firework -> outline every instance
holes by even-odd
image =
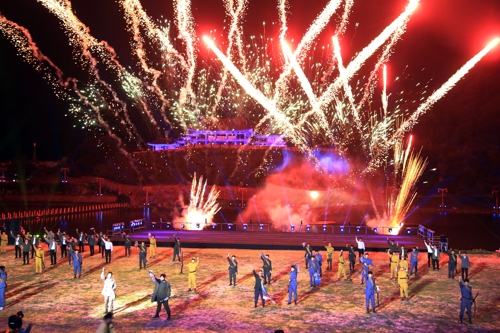
[[[401,110],[403,98],[395,99],[396,106],[389,103],[385,64],[419,4],[419,0],[408,0],[406,8],[348,63],[343,59],[340,44],[354,4],[353,0],[330,0],[311,23],[296,46],[289,42],[287,14],[291,9],[287,0],[278,0],[279,40],[280,49],[274,51],[272,39],[263,38],[260,46],[253,36],[245,38],[242,26],[250,2],[246,0],[223,0],[227,18],[226,34],[205,36],[199,46],[190,0],[175,0],[173,22],[154,22],[145,12],[139,0],[120,0],[131,41],[132,54],[137,60],[137,71],[122,66],[112,46],[93,37],[89,28],[76,15],[69,0],[38,0],[42,5],[58,19],[72,46],[75,60],[86,75],[88,80],[66,78],[60,69],[37,48],[27,30],[0,15],[0,30],[18,49],[21,55],[46,77],[58,96],[69,101],[71,113],[78,117],[83,127],[99,127],[115,139],[122,150],[122,141],[132,142],[142,148],[148,138],[170,133],[174,136],[186,133],[189,128],[199,129],[217,127],[220,118],[244,117],[257,134],[275,133],[283,135],[322,171],[326,172],[315,157],[314,150],[317,146],[331,148],[343,156],[361,157],[365,165],[354,170],[347,178],[348,183],[354,184],[359,176],[371,174],[389,163],[391,152],[425,112],[440,99],[483,57],[498,43],[498,38],[469,61],[439,89],[424,98],[424,102],[413,110]],[[335,26],[333,44],[319,61],[314,60],[315,45],[321,33],[333,22]],[[372,99],[381,67],[384,71],[384,84],[381,107],[372,109]],[[368,59],[376,57],[374,68],[365,68]],[[103,71],[114,74],[113,81],[102,75]],[[204,44],[209,46],[209,52],[202,53]]]
[[[184,207],[180,217],[174,218],[175,222],[187,222],[187,230],[202,230],[207,224],[211,224],[214,216],[221,209],[216,201],[221,191],[217,191],[216,186],[212,186],[205,200],[205,192],[207,184],[207,180],[203,181],[203,175],[198,180],[195,172],[193,179],[191,188],[189,205]]]

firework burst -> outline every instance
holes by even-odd
[[[215,214],[221,209],[216,201],[221,191],[217,191],[216,186],[212,186],[205,200],[205,192],[207,184],[207,180],[203,181],[203,175],[198,180],[195,172],[193,179],[191,188],[189,205],[184,207],[180,217],[176,218],[174,222],[186,222],[187,224],[188,230],[202,230],[206,225],[211,223]]]

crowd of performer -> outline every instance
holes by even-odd
[[[60,231],[54,232],[44,228],[45,234],[41,237],[25,232],[7,234],[5,230],[0,230],[0,252],[6,252],[9,235],[13,239],[15,258],[23,258],[23,265],[29,265],[30,259],[35,259],[35,274],[43,274],[45,270],[45,253],[42,244],[46,243],[50,258],[50,265],[57,265],[58,259],[67,260],[69,265],[73,265],[73,279],[82,277],[83,254],[88,249],[91,257],[96,254],[95,247],[107,264],[112,262],[113,244],[109,238],[101,232],[97,233],[93,227],[86,233],[77,229],[73,236]],[[353,281],[354,272],[359,273],[360,283],[364,288],[366,313],[376,313],[376,305],[375,299],[380,290],[373,272],[370,267],[375,267],[362,239],[355,237],[357,246],[346,244],[345,248],[334,249],[331,243],[324,243],[321,249],[326,249],[326,271],[333,271],[333,261],[337,261],[337,280]],[[466,309],[469,320],[472,324],[472,306],[475,300],[468,278],[470,263],[469,258],[465,252],[456,254],[454,250],[424,241],[428,256],[428,267],[436,271],[440,270],[439,261],[442,250],[448,257],[448,278],[455,279],[460,259],[461,275],[458,279],[461,297],[460,323],[463,320]],[[387,253],[389,260],[390,280],[395,279],[399,286],[401,301],[409,301],[408,282],[411,276],[418,277],[419,248],[414,246],[410,251],[393,240],[387,239],[388,246]],[[265,286],[271,284],[273,267],[270,255],[261,253],[262,269],[251,271],[255,279],[254,294],[254,307],[258,307],[259,298],[263,308],[268,300],[274,303]],[[305,270],[309,275],[310,288],[320,288],[323,276],[323,257],[318,246],[314,251],[310,244],[303,242]],[[168,321],[171,316],[168,302],[171,295],[171,287],[165,274],[160,274],[157,278],[150,269],[148,273],[155,286],[151,302],[158,302],[154,318],[158,318],[162,307],[166,310]],[[112,313],[114,309],[115,290],[117,286],[112,272],[105,273],[105,267],[101,273],[101,278],[104,283],[102,294],[104,298],[104,314]],[[150,258],[156,258],[156,236],[148,233],[149,247],[144,242],[134,244],[139,254],[139,269],[146,269],[148,247]],[[297,263],[290,266],[288,290],[288,304],[298,304],[298,275],[301,269]],[[188,292],[197,292],[196,274],[200,261],[200,257],[193,257],[187,265],[188,275]],[[227,254],[229,286],[237,286],[238,262],[235,255]],[[0,311],[4,309],[7,274],[4,266],[0,266]],[[172,262],[183,260],[180,238],[173,234],[174,248]],[[122,233],[126,258],[131,256],[132,241],[127,233]],[[360,271],[355,270],[357,265],[361,266]]]

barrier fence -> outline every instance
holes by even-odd
[[[408,234],[416,234],[418,229],[409,227],[405,228],[381,226],[382,227],[354,226],[350,226],[326,224],[294,225],[284,224],[277,228],[275,225],[268,223],[248,223],[244,222],[226,223],[209,223],[187,222],[167,222],[161,221],[159,222],[152,222],[148,229],[167,230],[195,230],[218,231],[258,232],[263,231],[267,232],[272,231],[288,232],[311,233],[320,233],[372,235],[382,234],[387,235],[396,235],[401,233]]]
[[[29,219],[72,214],[76,214],[95,211],[107,210],[112,209],[123,208],[129,205],[125,203],[107,203],[105,204],[98,204],[81,206],[56,208],[36,210],[22,211],[11,213],[2,213],[0,216],[0,221],[4,221],[14,219]]]

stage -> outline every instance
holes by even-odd
[[[132,241],[149,243],[148,234],[150,232],[157,238],[157,246],[164,247],[172,247],[174,243],[173,237],[177,232],[177,236],[181,241],[181,246],[185,248],[223,248],[246,249],[279,250],[299,250],[303,248],[302,243],[305,242],[309,243],[313,249],[324,249],[322,244],[331,242],[334,249],[341,249],[351,244],[357,249],[356,237],[361,237],[365,244],[367,251],[386,251],[388,248],[387,238],[394,241],[400,245],[404,245],[408,249],[415,247],[426,250],[424,243],[422,238],[415,235],[367,235],[358,233],[344,234],[305,232],[253,231],[219,231],[207,230],[201,231],[173,230],[169,231],[163,230],[142,230],[129,234]],[[113,236],[111,239],[115,245],[123,245],[123,238],[119,236]]]

